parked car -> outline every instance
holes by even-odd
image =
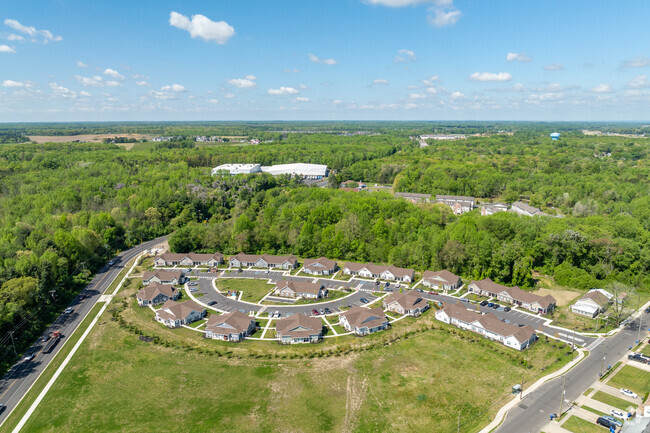
[[[488,301],[487,300],[483,300],[482,302],[481,300],[480,306],[486,306],[488,305]]]
[[[318,314],[319,316],[319,312],[315,309],[312,310],[313,315],[317,316]]]
[[[320,315],[324,315],[325,313],[324,309],[320,309],[319,311]]]
[[[0,404],[0,414],[2,414],[6,408],[6,406],[4,404]]]
[[[199,290],[196,288],[190,288],[190,292],[194,293],[192,292],[196,292]]]
[[[240,267],[238,270],[238,273],[242,273],[243,271]]]
[[[385,282],[385,287],[389,287],[390,285],[390,283],[389,282]]]
[[[487,306],[491,308],[494,304],[492,302],[488,302],[487,305]]]
[[[622,394],[632,398],[638,398],[638,395],[630,390],[629,389],[621,388],[620,391]]]
[[[650,313],[650,307],[649,307],[645,309],[644,312],[646,313]]]
[[[40,338],[42,342],[46,342],[51,338],[52,334],[49,332],[48,332]]]
[[[469,302],[469,299],[465,298],[461,298],[461,302]]]
[[[617,424],[602,416],[597,419],[596,424],[597,424],[610,428],[610,427],[615,429],[619,426]]]
[[[390,287],[385,287],[384,290],[390,292],[391,292],[394,290]]]
[[[216,305],[218,302],[213,300],[213,301],[208,302],[207,305],[210,306]]]
[[[84,298],[85,300],[85,295],[83,294],[82,293],[79,297],[79,299],[81,302]]]
[[[505,312],[507,312],[511,310],[512,309],[508,306],[507,305],[504,309]]]
[[[620,410],[612,409],[610,412],[611,416],[603,416],[615,422],[621,426],[622,426],[622,423],[614,418],[612,417],[614,417],[625,420],[626,418],[626,414]]]
[[[329,308],[325,308],[324,310],[326,314],[331,314],[331,310]]]
[[[375,285],[380,285],[380,281],[375,281]]]
[[[419,288],[415,290],[418,291],[416,292],[423,293],[423,290]]]
[[[501,306],[499,304],[495,303],[493,303],[492,306],[493,309],[497,309]]]
[[[115,264],[115,260],[112,260],[108,262],[109,266],[111,266]]]
[[[369,302],[366,298],[360,298],[360,301],[365,304]]]
[[[65,314],[69,314],[73,312],[73,309],[70,307],[69,307],[65,309],[64,312]]]

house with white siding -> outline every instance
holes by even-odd
[[[152,283],[157,283],[165,285],[178,285],[184,283],[184,273],[179,270],[156,270],[154,271],[148,271],[144,272],[142,279],[144,285],[146,286]]]
[[[269,268],[292,269],[296,268],[298,264],[296,257],[292,255],[284,256],[278,256],[266,254],[260,255],[251,255],[240,253],[229,259],[229,266],[232,268],[251,267],[260,268]]]
[[[161,304],[170,299],[175,300],[179,297],[180,293],[177,289],[170,285],[159,284],[154,282],[139,290],[136,295],[137,301],[140,306],[156,305]]]
[[[223,263],[223,254],[219,253],[210,254],[188,253],[171,253],[167,252],[160,255],[154,261],[155,266],[159,267],[168,266],[174,266],[178,265],[183,266],[217,266]]]
[[[363,336],[372,333],[387,329],[390,325],[387,317],[381,308],[377,307],[373,308],[367,308],[358,306],[354,306],[347,311],[340,314],[340,325],[345,329],[359,336]]]
[[[479,281],[472,281],[468,287],[468,291],[482,296],[495,298],[500,301],[510,303],[521,307],[535,313],[545,314],[555,308],[556,304],[556,300],[550,295],[540,296],[523,290],[518,287],[508,287],[493,282],[489,277]]]
[[[368,278],[376,278],[380,279],[405,282],[409,283],[413,281],[415,277],[415,273],[413,269],[404,268],[400,268],[392,265],[388,266],[380,265],[376,265],[372,263],[362,264],[349,262],[344,265],[343,274],[363,277]]]
[[[302,272],[313,275],[331,275],[335,273],[338,269],[337,263],[324,257],[322,257],[315,259],[306,259],[304,260]]]
[[[191,300],[182,302],[178,302],[171,300],[167,300],[160,309],[156,310],[156,315],[154,319],[169,327],[173,328],[192,323],[203,318],[207,313],[206,308]]]
[[[205,329],[205,338],[215,339],[234,342],[241,341],[254,332],[256,328],[256,323],[255,319],[239,311],[233,312],[221,315],[213,314],[209,316]]]
[[[285,318],[278,319],[275,324],[276,328],[276,336],[282,344],[315,343],[321,340],[323,335],[323,323],[319,317],[313,317],[298,313]]]
[[[417,291],[412,290],[401,293],[394,293],[383,299],[383,308],[387,311],[394,312],[401,315],[407,315],[416,317],[428,309],[429,305],[426,299],[422,298]]]
[[[460,277],[447,270],[435,271],[430,271],[428,270],[424,272],[422,279],[422,285],[435,290],[447,292],[456,290],[463,285]]]
[[[583,296],[571,306],[572,313],[592,318],[596,317],[599,313],[603,312],[613,296],[612,294],[601,289],[593,289]]]
[[[328,289],[325,288],[323,283],[316,283],[305,281],[290,281],[282,280],[277,283],[274,292],[277,296],[292,298],[317,299],[327,296]]]

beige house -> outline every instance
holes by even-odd
[[[178,285],[183,283],[184,279],[184,274],[182,271],[170,270],[157,270],[155,271],[150,271],[144,272],[142,279],[144,285],[146,286],[152,283],[157,283],[165,285]]]
[[[409,283],[413,281],[415,277],[415,273],[413,269],[401,268],[392,265],[388,266],[380,265],[376,265],[372,263],[363,264],[347,262],[343,270],[343,274],[363,277],[368,278],[376,278],[380,279],[405,282]]]
[[[603,311],[613,296],[607,292],[595,289],[590,291],[582,297],[573,305],[570,307],[573,313],[593,318]],[[605,293],[609,294],[609,298],[606,294]]]
[[[171,328],[177,327],[191,323],[201,319],[206,316],[206,309],[202,306],[191,300],[183,302],[178,302],[171,300],[167,300],[160,309],[156,310],[155,320],[156,320]]]
[[[322,283],[315,283],[304,281],[288,281],[284,280],[277,283],[273,293],[279,296],[293,298],[300,298],[315,299],[323,297],[327,295],[327,290]]]
[[[388,319],[380,307],[368,308],[358,306],[354,306],[344,313],[340,314],[340,323],[346,330],[361,336],[387,329],[390,325]]]
[[[462,282],[460,277],[446,270],[436,271],[427,271],[424,272],[422,279],[422,284],[425,286],[435,290],[447,292],[450,291],[455,290],[462,286]]]
[[[555,308],[556,304],[556,300],[550,295],[540,296],[525,291],[516,286],[512,287],[503,286],[494,282],[489,278],[478,281],[472,281],[468,287],[468,291],[483,296],[496,298],[500,301],[519,306],[535,313],[545,314]]]
[[[256,325],[255,319],[239,311],[221,315],[210,315],[205,328],[205,338],[215,339],[234,342],[240,341],[244,339],[255,331]]]
[[[307,316],[299,313],[276,321],[276,335],[281,344],[312,343],[316,343],[323,337],[323,324],[320,318]]]
[[[401,315],[407,315],[416,317],[428,309],[429,305],[426,299],[422,298],[417,291],[407,291],[403,293],[395,293],[388,296],[383,300],[383,308],[388,311],[394,312]]]
[[[324,257],[321,257],[316,259],[305,259],[304,262],[302,271],[308,274],[315,275],[330,275],[335,273],[338,269],[337,263]]]
[[[460,196],[440,195],[436,195],[436,202],[444,204],[450,207],[455,214],[460,214],[471,211],[475,205],[475,197]]]
[[[267,254],[261,255],[251,255],[240,253],[229,260],[229,266],[235,268],[245,267],[268,268],[295,269],[298,264],[296,257],[292,255],[284,256],[276,256]]]
[[[161,304],[170,299],[175,300],[179,297],[180,293],[177,289],[170,285],[159,284],[154,282],[139,290],[136,295],[137,301],[140,306],[156,305]]]
[[[223,263],[223,254],[219,253],[210,254],[188,253],[171,253],[167,252],[157,257],[154,261],[155,266],[161,267],[164,266],[174,266],[178,265],[183,266],[217,266]]]

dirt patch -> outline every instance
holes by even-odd
[[[556,304],[560,307],[568,305],[572,303],[572,301],[582,295],[580,292],[570,290],[556,289],[551,289],[541,288],[532,293],[542,296],[549,295],[553,296],[556,300]]]
[[[100,142],[105,138],[121,137],[139,139],[149,139],[154,136],[147,134],[121,133],[119,134],[92,134],[80,135],[58,136],[28,136],[29,139],[38,143],[55,143],[80,142]],[[117,145],[123,146],[130,150],[134,143],[122,143]]]
[[[360,380],[352,375],[348,376],[346,391],[346,409],[344,423],[343,432],[353,432],[357,416],[365,397],[367,386],[367,379]]]

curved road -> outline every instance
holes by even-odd
[[[65,338],[69,337],[90,312],[101,296],[109,287],[129,261],[145,250],[153,247],[166,239],[165,236],[141,244],[121,253],[114,258],[114,264],[104,266],[95,276],[81,293],[85,298],[78,297],[69,305],[74,311],[69,314],[62,313],[46,331],[44,335],[54,331],[60,331],[63,337],[50,353],[41,353],[45,344],[40,339],[29,348],[25,353],[32,353],[36,356],[30,361],[19,360],[5,375],[0,382],[0,403],[7,406],[6,410],[0,414],[0,426],[17,405],[40,375],[46,368],[59,351],[65,342]]]

